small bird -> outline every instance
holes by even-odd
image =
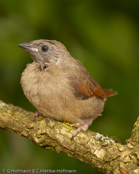
[[[73,138],[80,130],[87,131],[88,128],[97,117],[100,116],[103,110],[104,104],[108,96],[111,96],[117,94],[117,92],[110,89],[106,90],[101,88],[99,84],[94,80],[86,69],[81,62],[73,58],[67,50],[65,46],[61,43],[55,40],[42,40],[36,40],[29,42],[20,43],[18,46],[29,52],[33,60],[33,63],[28,64],[26,68],[23,72],[21,78],[21,84],[25,95],[28,99],[35,107],[38,111],[36,112],[35,116],[42,115],[45,117],[49,117],[61,121],[66,121],[70,123],[75,124],[77,127],[73,134]]]

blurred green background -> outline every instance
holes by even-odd
[[[17,105],[29,111],[37,111],[29,102],[24,95],[20,85],[20,80],[21,74],[27,63],[33,62],[29,54],[17,46],[18,43],[39,39],[52,39],[60,41],[65,45],[73,57],[80,60],[92,75],[103,88],[112,88],[118,91],[118,95],[108,99],[105,105],[103,116],[98,118],[90,127],[90,130],[104,134],[105,133],[109,136],[114,136],[123,142],[130,137],[133,125],[139,113],[139,26],[139,1],[127,1],[95,0],[91,1],[55,0],[9,0],[11,1],[0,0],[0,99],[5,102]],[[0,130],[0,174],[3,168],[8,169],[70,169],[77,170],[77,173],[92,173],[96,174],[101,173],[84,163],[76,159],[69,157],[65,154],[59,154],[53,151],[47,151],[41,148],[29,140],[25,138]]]

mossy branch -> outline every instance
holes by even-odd
[[[119,174],[135,174],[139,173],[139,117],[135,125],[131,137],[124,146],[120,143],[116,143],[113,139],[95,132],[88,131],[86,132],[81,132],[71,140],[72,135],[75,130],[75,128],[65,124],[65,123],[54,120],[47,118],[41,117],[41,116],[36,119],[36,121],[33,121],[34,113],[30,112],[24,110],[19,107],[4,103],[3,101],[0,101],[0,128],[5,130],[25,137],[31,140],[37,144],[41,147],[50,150],[54,150],[58,152],[58,153],[63,152],[69,156],[74,157],[80,160],[89,164],[93,167],[98,168],[98,170],[107,174],[112,174],[110,173]]]

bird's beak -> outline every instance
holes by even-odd
[[[18,44],[18,46],[26,50],[26,51],[30,51],[32,47],[31,48],[31,43],[29,42],[25,42]]]
[[[31,52],[34,51],[32,52],[36,51],[37,53],[38,49],[36,48],[34,48],[33,44],[30,42],[25,42],[18,44],[18,46],[29,52]]]

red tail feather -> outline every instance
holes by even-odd
[[[104,89],[104,93],[105,92],[107,97],[114,96],[112,95],[117,95],[118,94],[117,91],[113,91],[113,89]]]

